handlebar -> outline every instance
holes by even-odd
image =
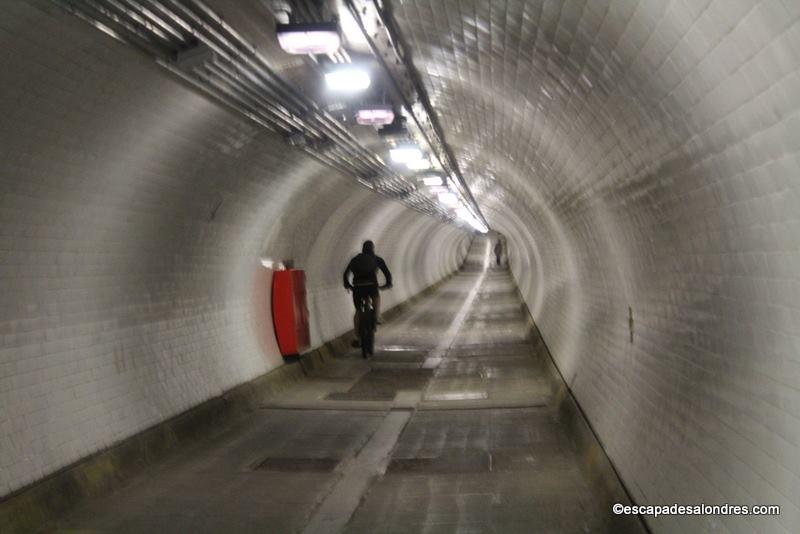
[[[378,290],[386,290],[391,289],[393,288],[393,284],[386,284],[377,286]],[[345,289],[349,291],[353,290],[356,286],[353,285],[353,284],[349,284],[345,286]],[[359,285],[358,287],[364,287],[371,286],[374,284],[367,284],[363,285]]]

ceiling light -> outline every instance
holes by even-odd
[[[447,192],[449,188],[442,186],[431,186],[428,190],[429,192],[434,193],[440,193]]]
[[[337,51],[341,44],[338,28],[336,22],[325,22],[321,23],[311,23],[277,24],[276,33],[281,48],[289,54],[331,54]]]
[[[362,68],[356,67],[351,64],[342,64],[325,74],[326,85],[330,90],[340,92],[356,92],[361,91],[369,87],[371,82],[368,72]]]
[[[467,221],[473,228],[479,232],[484,234],[488,232],[488,227],[476,219],[473,218],[468,221]]]
[[[448,192],[443,192],[438,194],[438,198],[439,202],[448,206],[454,206],[458,204],[458,197],[454,193]]]
[[[426,170],[431,168],[431,164],[428,158],[423,157],[423,158],[415,160],[407,161],[406,164],[409,170]]]
[[[366,125],[380,126],[392,123],[394,119],[394,112],[391,106],[376,105],[359,109],[355,116],[357,124]]]
[[[442,186],[443,182],[442,177],[433,175],[435,176],[427,176],[422,178],[422,182],[427,186]]]
[[[413,161],[417,161],[423,158],[422,152],[418,146],[414,144],[402,144],[390,149],[390,156],[393,162],[400,163],[407,163]]]
[[[481,233],[488,233],[488,227],[475,217],[466,207],[462,205],[456,210],[456,214],[459,219],[469,224],[476,230]]]

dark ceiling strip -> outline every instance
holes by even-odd
[[[393,15],[390,0],[372,0],[381,22],[389,37],[387,45],[394,49],[394,55],[403,62],[405,72],[414,88],[417,98],[424,108],[427,118],[420,118],[414,112],[402,87],[402,83],[385,60],[378,45],[366,31],[357,8],[352,0],[346,0],[347,5],[363,32],[373,51],[387,72],[405,101],[405,105],[428,140],[430,146],[443,153],[437,155],[444,169],[449,169],[456,178],[463,189],[463,193],[482,222],[489,226],[463,176],[452,151],[447,143],[437,115],[431,103],[423,82],[414,64],[411,52],[396,24]]]

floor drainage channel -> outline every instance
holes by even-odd
[[[400,458],[392,459],[387,468],[387,473],[392,474],[459,474],[482,473],[491,471],[491,456],[487,451],[473,450],[455,451],[431,458]]]
[[[517,472],[535,470],[541,470],[547,467],[553,467],[555,463],[561,461],[558,451],[540,451],[535,453],[531,451],[491,451],[477,449],[448,450],[435,457],[393,458],[387,466],[386,473],[395,475],[412,474],[432,475],[443,474],[474,474],[494,472]]]
[[[302,472],[325,473],[333,472],[340,462],[340,459],[330,458],[293,458],[269,457],[255,464],[252,470],[261,470],[283,472]]]
[[[399,391],[420,391],[425,388],[429,380],[433,375],[433,371],[426,369],[372,369],[347,391],[330,393],[326,396],[326,400],[333,400],[340,401],[345,400],[392,401]]]

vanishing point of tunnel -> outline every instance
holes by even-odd
[[[1,0],[0,16],[0,533],[594,533],[800,533],[800,0]]]

